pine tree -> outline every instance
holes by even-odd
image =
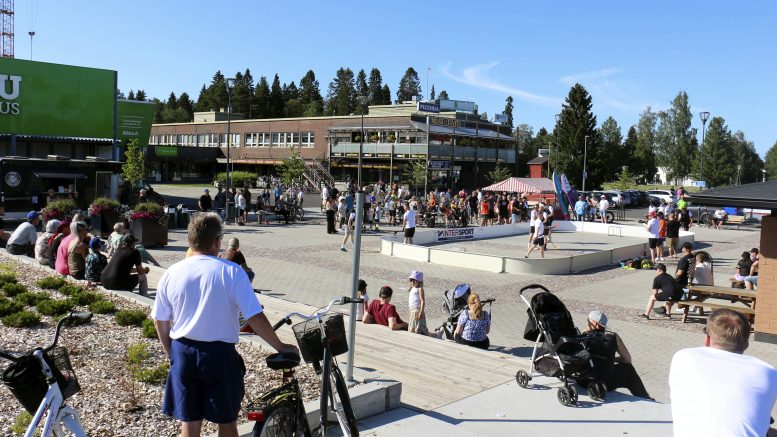
[[[700,150],[701,157],[703,157],[703,169],[698,168],[701,162],[693,164],[697,167],[695,173],[700,174],[700,180],[705,181],[710,188],[733,183],[736,173],[735,157],[731,132],[725,124],[725,120],[721,117],[713,117],[710,122],[704,141]]]
[[[356,104],[355,113],[360,114],[362,113],[362,109],[365,114],[368,113],[367,105],[369,105],[369,90],[365,71],[362,69],[357,73],[356,82],[356,90],[357,100]],[[358,97],[362,96],[367,97],[367,103],[363,109]]]
[[[283,85],[282,90],[284,101],[295,99],[299,99],[299,91],[294,81],[292,81],[288,86],[285,84]]]
[[[639,183],[649,183],[653,181],[657,172],[656,163],[655,149],[657,118],[656,113],[652,112],[649,105],[641,115],[637,125],[637,139],[629,166]]]
[[[330,83],[327,100],[327,109],[326,111],[328,115],[348,115],[354,112],[356,105],[356,94],[353,71],[348,68],[340,68],[337,72],[334,80]]]
[[[777,141],[766,153],[765,158],[764,169],[766,170],[766,174],[769,180],[777,180]]]
[[[214,75],[210,85],[209,85],[207,94],[208,98],[208,104],[209,108],[217,111],[222,110],[226,110],[228,102],[228,95],[226,85],[226,80],[223,74],[218,70]]]
[[[146,95],[145,91],[141,89],[140,91],[139,89],[135,95],[135,100],[140,101],[146,101],[147,98]]]
[[[409,67],[402,78],[401,78],[397,92],[397,99],[396,103],[400,103],[411,100],[415,97],[422,95],[422,92],[418,75],[416,71],[411,67]]]
[[[166,103],[166,107],[169,109],[174,110],[178,108],[178,101],[174,92],[171,92]]]
[[[135,95],[133,90],[131,89],[128,94],[127,96],[127,100],[135,100]]]
[[[270,88],[266,76],[261,76],[258,84],[255,89],[254,102],[256,106],[254,113],[256,118],[271,118],[270,103]]]
[[[205,112],[210,110],[209,104],[208,91],[204,83],[201,89],[197,100],[194,106],[194,112]]]
[[[119,99],[126,99],[126,97],[124,93],[119,89],[117,87],[116,94],[116,98]]]
[[[272,84],[270,89],[269,100],[269,107],[268,107],[270,114],[269,113],[270,118],[279,118],[284,116],[284,103],[281,85],[278,74],[276,73]]]
[[[252,84],[247,81],[245,76],[238,71],[235,76],[235,80],[234,85],[231,91],[232,107],[233,112],[241,114],[247,118],[254,115],[251,106],[253,102],[253,97]],[[252,82],[252,78],[248,79]]]
[[[382,104],[385,105],[390,105],[391,103],[391,93],[388,84],[384,84],[381,90],[382,100]]]
[[[435,90],[435,88],[433,84],[430,91],[430,100],[435,100],[436,95]]]
[[[620,127],[615,119],[610,116],[602,123],[599,134],[602,141],[603,155],[602,160],[605,166],[604,177],[604,181],[615,181],[623,166],[628,166],[628,156],[623,152],[622,143],[623,138]]]
[[[606,159],[596,127],[596,117],[592,112],[592,98],[585,88],[579,83],[572,87],[562,107],[561,119],[554,130],[550,157],[552,170],[557,168],[560,173],[566,174],[572,185],[582,188],[582,176],[585,141],[585,136],[589,137],[587,141],[587,169],[586,188],[590,189],[598,187],[607,179]]]
[[[450,99],[446,90],[443,90],[439,93],[438,98],[440,100],[448,100]]]
[[[758,154],[752,141],[748,141],[742,131],[738,131],[732,135],[734,155],[734,162],[739,164],[738,173],[738,178],[736,178],[740,184],[752,183],[761,181],[762,177],[761,171],[764,167],[764,162]]]
[[[532,127],[527,124],[521,124],[516,127],[513,135],[516,140],[516,145],[518,153],[517,160],[518,175],[521,177],[528,177],[529,175],[528,161],[536,157],[538,147],[536,146]]]
[[[372,68],[370,74],[367,84],[369,101],[370,105],[378,105],[383,104],[382,83],[382,77],[380,71],[376,68]]]
[[[320,90],[318,81],[316,78],[315,73],[311,70],[309,70],[301,80],[300,83],[299,97],[302,104],[307,105],[312,102],[323,100]]]
[[[637,131],[635,126],[631,126],[627,132],[626,140],[623,143],[623,157],[620,161],[629,168],[630,172],[634,177],[635,181],[637,180],[638,176],[633,170],[632,165],[635,161],[634,154],[636,149],[637,141]]]
[[[691,128],[692,116],[686,93],[682,90],[671,103],[671,107],[666,111],[662,111],[658,113],[659,125],[656,133],[657,153],[657,164],[667,169],[667,178],[675,180],[680,180],[690,175],[693,163],[696,159],[697,151],[693,144],[693,136]]]
[[[514,107],[513,103],[514,101],[512,97],[513,96],[508,96],[506,100],[506,103],[505,108],[503,112],[507,117],[507,127],[508,125],[511,129],[514,127],[513,122],[514,124],[513,113]]]
[[[185,122],[189,122],[193,121],[194,106],[187,92],[182,92],[178,100],[178,107],[183,110],[187,114]]]

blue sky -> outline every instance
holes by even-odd
[[[724,117],[731,131],[742,130],[762,155],[777,141],[777,91],[775,85],[777,57],[777,2],[589,1],[522,2],[404,1],[294,1],[272,2],[224,0],[106,1],[16,0],[16,58],[30,58],[29,31],[34,29],[33,60],[106,68],[118,70],[121,90],[144,88],[149,96],[162,98],[185,91],[195,98],[217,69],[229,75],[249,67],[254,77],[278,73],[282,82],[298,81],[310,67],[315,71],[324,94],[338,67],[379,68],[394,94],[401,76],[409,65],[418,70],[425,93],[428,67],[430,84],[458,99],[475,99],[483,113],[501,112],[508,94],[516,99],[515,123],[551,128],[571,85],[579,81],[590,91],[599,124],[612,115],[625,133],[649,104],[655,110],[665,109],[679,91],[687,91],[694,116],[694,126],[701,130],[698,111]]]

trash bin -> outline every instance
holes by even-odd
[[[177,215],[175,211],[173,211],[167,213],[168,217],[168,229],[176,229],[177,227]]]
[[[233,220],[235,217],[236,213],[236,209],[234,203],[230,203],[227,208],[227,215],[226,219],[229,220]]]
[[[178,213],[177,223],[179,228],[185,229],[188,228],[189,223],[190,219],[190,214],[188,209],[186,208],[182,208]]]

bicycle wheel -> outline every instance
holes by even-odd
[[[297,215],[297,219],[298,221],[302,221],[304,217],[304,209],[301,207],[297,207],[296,213]]]
[[[330,372],[331,385],[335,387],[331,390],[332,402],[332,406],[334,410],[341,428],[345,436],[352,436],[357,437],[359,434],[356,422],[346,384],[341,372],[337,366],[333,365]]]
[[[293,401],[289,400],[280,403],[273,407],[266,416],[264,422],[257,422],[254,427],[252,433],[252,437],[299,437],[306,436],[305,426],[303,421],[306,420],[302,412],[297,412]]]

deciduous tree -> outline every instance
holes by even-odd
[[[777,141],[767,152],[765,156],[765,168],[767,176],[770,180],[777,180]]]

